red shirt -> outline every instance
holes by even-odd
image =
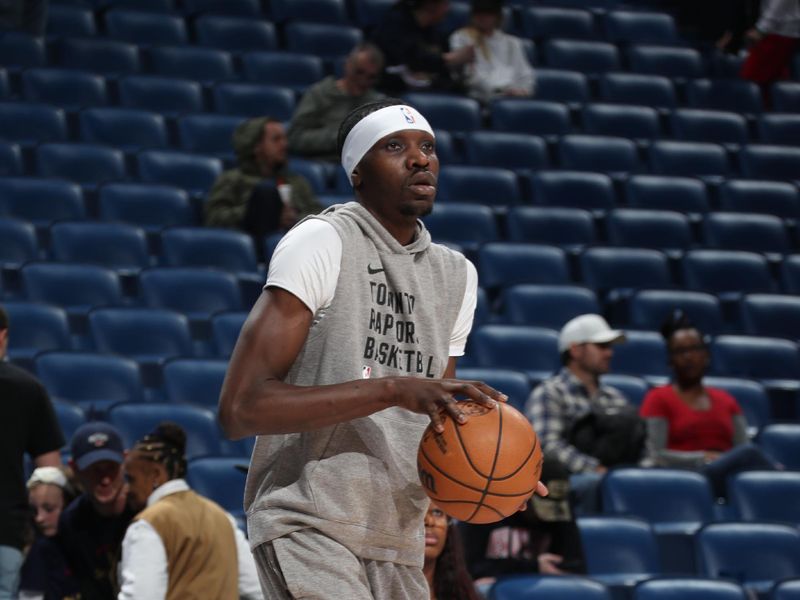
[[[733,447],[733,415],[741,414],[741,408],[733,397],[723,390],[705,387],[705,391],[710,400],[710,408],[706,410],[696,410],[687,405],[674,390],[670,384],[651,389],[645,396],[640,411],[642,417],[664,418],[668,423],[667,449],[683,451],[726,451]]]

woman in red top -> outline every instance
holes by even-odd
[[[756,445],[749,443],[746,431],[746,421],[741,409],[734,397],[722,390],[704,386],[702,381],[710,362],[710,354],[703,336],[681,311],[677,311],[662,325],[661,332],[666,342],[670,365],[674,374],[672,383],[652,389],[645,396],[640,412],[647,422],[647,452],[649,460],[655,466],[696,469],[703,472],[708,476],[714,492],[718,497],[726,497],[726,477],[740,471],[758,469],[773,470],[775,466]]]

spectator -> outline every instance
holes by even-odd
[[[62,511],[75,497],[75,488],[63,469],[55,467],[40,467],[34,470],[27,483],[29,503],[34,512],[34,519],[37,531],[36,538],[26,556],[21,575],[20,596],[26,600],[61,600],[75,595],[79,590],[64,557],[54,539],[58,530],[58,523]]]
[[[339,162],[337,139],[339,125],[349,112],[359,106],[380,99],[383,95],[373,89],[383,69],[383,55],[377,47],[370,43],[361,43],[354,48],[346,59],[343,77],[336,79],[331,75],[309,88],[305,93],[293,116],[288,132],[289,148],[292,153],[312,158]]]
[[[640,411],[647,424],[647,448],[648,462],[657,466],[695,469],[706,474],[717,497],[725,498],[727,476],[745,470],[772,470],[777,468],[758,447],[748,442],[746,431],[746,420],[736,400],[725,391],[702,385],[710,360],[710,353],[701,333],[681,311],[677,311],[664,322],[661,332],[667,344],[670,365],[674,375],[672,383],[652,389],[645,396]]]
[[[63,512],[60,519],[57,541],[79,585],[81,600],[107,600],[115,597],[115,566],[118,560],[120,544],[126,529],[134,513],[126,508],[127,486],[124,481],[122,468],[125,452],[120,434],[112,425],[102,422],[90,422],[77,429],[72,437],[70,465],[84,490]]]
[[[24,455],[28,453],[36,467],[57,467],[61,465],[60,449],[64,444],[63,435],[48,395],[43,386],[32,375],[6,361],[10,325],[7,312],[0,305],[0,426],[2,430],[0,437],[0,462],[3,466],[0,482],[0,593],[0,600],[16,597],[23,560],[23,550],[29,525],[29,512],[24,473]]]
[[[448,14],[450,0],[400,0],[391,7],[373,33],[373,41],[383,52],[387,62],[381,85],[383,91],[394,94],[417,90],[450,91],[463,91],[461,68],[474,60],[475,52],[473,46],[466,46],[456,50],[449,51],[447,37],[438,27]]]
[[[291,228],[298,220],[310,214],[318,212],[321,208],[308,181],[303,177],[287,169],[288,144],[283,123],[268,117],[259,117],[245,121],[237,127],[233,135],[233,145],[237,156],[238,166],[221,174],[211,188],[205,208],[205,222],[208,226],[237,228],[259,237]]]
[[[461,523],[460,529],[463,536],[467,566],[478,590],[485,596],[498,578],[535,573],[546,575],[585,574],[585,564],[579,532],[569,504],[569,474],[560,462],[549,457],[544,460],[541,479],[548,487],[549,493],[545,498],[537,495],[532,497],[525,512],[516,513],[496,523],[480,524]]]
[[[428,583],[431,600],[478,600],[478,595],[467,568],[463,552],[463,547],[456,524],[435,504],[431,501],[424,519],[425,535],[425,550],[423,572]]]
[[[468,94],[485,103],[495,97],[510,96],[524,97],[533,95],[535,82],[533,69],[529,63],[521,39],[503,32],[501,28],[503,16],[502,10],[503,4],[502,0],[472,0],[471,20],[469,25],[453,33],[450,37],[450,47],[455,50],[469,46],[475,46],[475,61],[465,67]]]
[[[233,518],[212,501],[193,492],[186,483],[185,431],[173,423],[162,423],[136,443],[125,461],[126,476],[130,485],[128,503],[138,513],[126,533],[122,545],[119,599],[207,598],[211,599],[260,598],[261,592],[253,558],[246,540]]]

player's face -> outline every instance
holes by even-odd
[[[700,333],[695,329],[681,329],[674,333],[669,344],[669,359],[678,380],[685,381],[699,381],[705,373],[710,359],[708,351],[704,344]]]
[[[425,558],[427,561],[436,560],[443,551],[447,539],[448,519],[442,510],[431,501],[425,517]]]
[[[59,517],[63,509],[64,499],[63,491],[57,485],[41,483],[34,487],[29,492],[29,503],[34,512],[34,518],[36,526],[42,534],[47,537],[55,536],[57,532]]]
[[[393,221],[400,217],[421,217],[431,213],[436,193],[439,170],[439,161],[436,154],[434,138],[430,133],[418,130],[403,130],[385,136],[374,145],[358,165],[354,181],[365,206],[380,218]]]
[[[122,465],[110,460],[101,460],[92,464],[85,469],[78,472],[78,476],[85,489],[89,492],[95,502],[102,505],[108,504],[115,501],[123,486],[124,482],[123,478]]]

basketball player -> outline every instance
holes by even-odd
[[[467,420],[454,398],[458,393],[490,408],[506,397],[484,383],[455,380],[455,359],[463,353],[476,301],[476,270],[461,254],[431,242],[429,234],[418,219],[432,211],[439,168],[432,128],[420,113],[396,100],[384,100],[359,107],[345,117],[338,136],[343,166],[353,186],[357,202],[338,205],[299,224],[284,237],[273,255],[264,292],[253,308],[234,350],[220,398],[220,421],[230,437],[258,435],[245,491],[249,533],[266,599],[338,597],[350,600],[428,598],[427,585],[422,570],[424,539],[423,521],[428,502],[416,472],[417,445],[428,421],[442,429],[441,409],[460,422]]]

